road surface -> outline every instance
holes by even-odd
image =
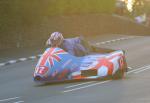
[[[21,62],[14,64],[6,66],[0,67],[0,103],[150,103],[150,47],[150,37],[140,36],[110,36],[104,39],[98,38],[93,42],[102,47],[106,47],[116,49],[124,49],[126,52],[127,62],[130,69],[123,80],[118,80],[96,81],[79,82],[65,83],[55,84],[43,85],[38,85],[33,82],[32,77],[35,65],[38,59]]]

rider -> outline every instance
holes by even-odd
[[[73,55],[80,56],[87,55],[89,52],[88,43],[83,40],[83,38],[79,37],[64,39],[63,35],[61,34],[63,33],[57,32],[53,32],[47,41],[46,44],[47,45],[51,47],[59,47],[63,49]]]

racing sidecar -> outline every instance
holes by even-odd
[[[124,51],[120,50],[118,50],[108,53],[92,53],[88,55],[84,56],[78,57],[72,55],[60,48],[47,48],[43,54],[40,58],[36,66],[34,73],[33,78],[35,82],[56,82],[70,80],[76,80],[95,79],[101,79],[109,77],[114,78],[121,78],[123,77],[125,72],[127,69],[127,65],[126,63]]]

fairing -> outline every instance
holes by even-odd
[[[34,80],[37,82],[50,82],[61,81],[70,80],[83,79],[87,79],[104,78],[110,75],[113,76],[118,70],[122,70],[126,68],[125,66],[126,63],[124,53],[122,50],[119,50],[111,53],[101,54],[96,53],[81,57],[77,57],[69,54],[69,53],[60,48],[47,48],[39,60],[37,65],[36,66],[34,74]]]

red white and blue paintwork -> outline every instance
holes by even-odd
[[[123,75],[126,68],[125,54],[122,50],[118,50],[111,53],[102,54],[98,53],[96,53],[81,57],[78,57],[71,55],[67,52],[60,48],[47,48],[46,50],[41,57],[38,62],[35,69],[33,79],[34,77],[34,81],[39,82],[53,82],[69,80],[92,79],[100,78],[104,78],[110,76],[115,76],[118,71],[122,71]],[[91,71],[96,71],[96,75],[89,75],[91,76],[84,75],[84,71],[93,72]]]

